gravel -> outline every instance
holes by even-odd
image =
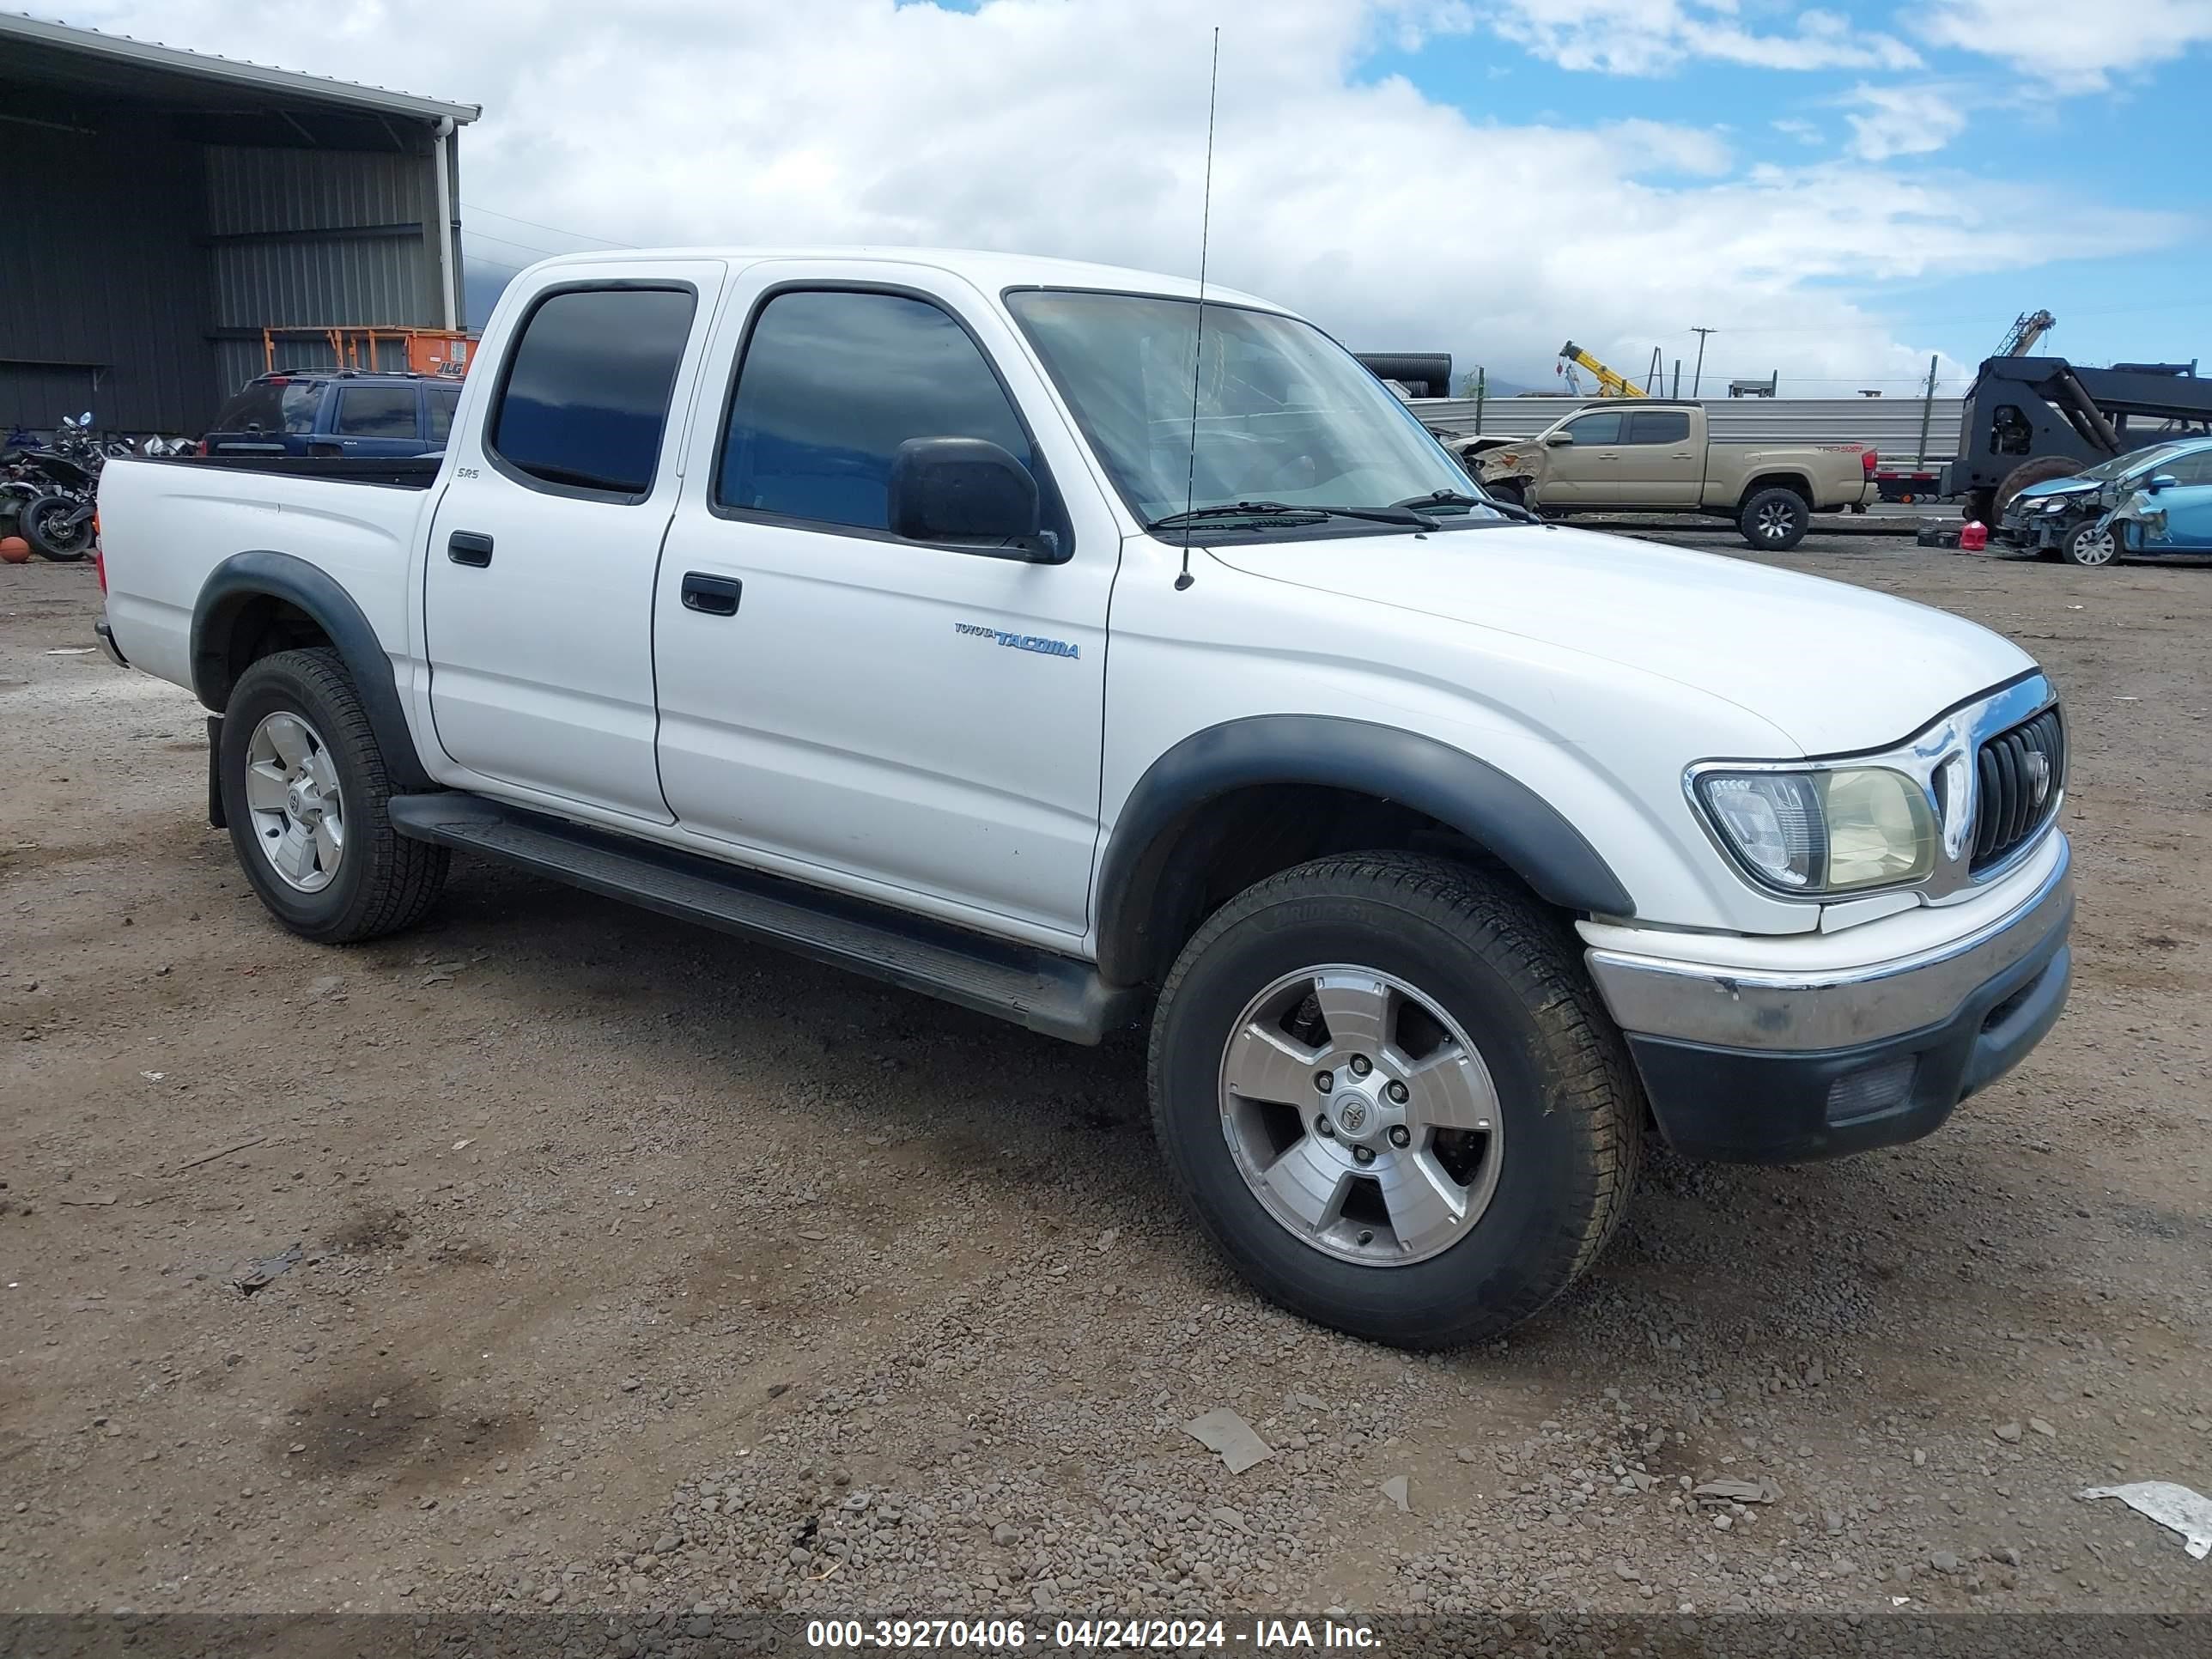
[[[0,1289],[9,1334],[0,1389],[10,1503],[0,1514],[0,1601],[16,1609],[624,1608],[714,1624],[736,1611],[1353,1608],[1380,1612],[1933,1609],[2212,1611],[2212,1574],[2145,1516],[2073,1495],[2091,1484],[2166,1478],[2212,1491],[2212,1286],[2203,1025],[2212,882],[2180,854],[2212,831],[2212,759],[2199,653],[2212,622],[2212,572],[2065,570],[1813,544],[1787,562],[1953,605],[2029,640],[2068,688],[2078,758],[2069,790],[2083,896],[2073,1006],[2044,1048],[1926,1143],[1834,1164],[1776,1170],[1689,1165],[1655,1150],[1621,1234],[1589,1280],[1504,1344],[1413,1358],[1326,1334],[1257,1301],[1167,1200],[1147,1135],[1139,1045],[1078,1050],[721,938],[465,860],[425,933],[342,953],[306,946],[265,921],[204,820],[204,726],[189,698],[98,661],[42,655],[82,636],[97,605],[90,573],[41,565],[0,573],[0,700],[19,700],[0,774],[0,975],[19,1041],[0,1045]],[[1216,1408],[1236,1413],[1273,1452],[1238,1474],[1183,1430]],[[228,1274],[297,1240],[301,1261],[246,1298]],[[76,779],[129,777],[95,799]]]

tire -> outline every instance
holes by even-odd
[[[337,652],[326,647],[283,652],[256,661],[239,678],[224,713],[217,775],[224,811],[240,867],[265,907],[287,929],[322,944],[356,942],[402,931],[419,921],[442,890],[450,860],[447,849],[400,837],[390,826],[386,808],[392,792],[385,764],[360,698]],[[310,833],[312,867],[299,871],[295,832],[313,823],[332,832],[327,840]],[[310,757],[305,766],[292,766],[286,751],[303,746]],[[278,856],[291,857],[299,880],[279,871]]]
[[[2069,532],[2057,551],[2066,563],[2085,568],[2101,568],[2113,563],[2120,554],[2121,545],[2118,531],[2108,525],[2100,536],[2096,532],[2097,520],[2093,519]]]
[[[1527,490],[1524,483],[1517,480],[1502,480],[1492,483],[1485,483],[1480,486],[1485,493],[1509,505],[1525,507],[1527,504]]]
[[[1986,525],[1993,523],[1998,516],[1995,507],[1995,490],[1978,489],[1968,492],[1961,500],[1960,513],[1961,519],[1969,522],[1978,521]]]
[[[2023,489],[2036,484],[2075,475],[2083,469],[2081,463],[2067,458],[2054,456],[2035,457],[2019,465],[2005,476],[1990,496],[1990,517],[1984,520],[1994,525]]]
[[[1164,986],[1151,1030],[1149,1075],[1156,1132],[1165,1161],[1203,1227],[1255,1289],[1294,1313],[1343,1333],[1406,1348],[1443,1348],[1493,1337],[1532,1316],[1589,1268],[1617,1226],[1635,1181],[1645,1109],[1622,1040],[1602,1012],[1564,928],[1538,906],[1468,867],[1436,859],[1378,852],[1299,866],[1248,890],[1214,915],[1184,948]],[[1391,1071],[1435,1055],[1428,1039],[1465,1037],[1474,1062],[1444,1066],[1403,1108],[1387,1105]],[[1406,1226],[1383,1192],[1425,1193],[1403,1177],[1425,1169],[1445,1175],[1460,1202]],[[1338,1197],[1303,1227],[1284,1218],[1271,1189],[1307,1195],[1328,1182]],[[1347,1007],[1342,1042],[1303,1018],[1323,993]],[[1266,1079],[1227,1084],[1248,1055],[1274,1067]],[[1358,1007],[1384,1008],[1382,1041],[1354,1023]],[[1435,1101],[1480,1132],[1436,1127]],[[1232,1036],[1273,1020],[1279,1046]],[[1356,1130],[1376,1140],[1372,1164],[1357,1164]],[[1396,1112],[1413,1126],[1407,1152],[1398,1147]],[[1333,1111],[1341,1124],[1324,1134],[1316,1120]],[[1360,1041],[1389,1051],[1353,1060]],[[1331,1092],[1320,1091],[1315,1065],[1331,1072]]]
[[[1805,498],[1792,489],[1773,486],[1756,491],[1742,503],[1737,517],[1738,528],[1749,545],[1760,550],[1787,551],[1800,544],[1809,527],[1810,507]]]
[[[82,502],[59,493],[48,493],[33,498],[21,509],[19,530],[35,554],[54,562],[82,561],[91,550],[94,536],[89,518],[65,527],[65,521],[78,511]]]

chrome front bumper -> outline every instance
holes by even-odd
[[[1774,1050],[1826,1049],[1895,1036],[1941,1022],[1977,990],[2032,954],[2070,926],[2074,905],[2069,845],[2055,831],[2059,854],[2052,867],[2014,908],[1955,939],[1903,957],[1846,968],[1781,972],[1724,968],[1609,949],[1592,949],[1586,954],[1590,972],[1617,1024],[1626,1031],[1735,1048]]]
[[[1796,971],[1720,967],[1602,947],[1587,952],[1591,974],[1627,1042],[1662,1133],[1685,1156],[1773,1164],[1832,1157],[1916,1139],[1940,1127],[1957,1104],[2018,1064],[2057,1023],[2070,987],[2071,849],[2055,830],[2056,847],[2019,900],[1945,942],[1882,959]],[[1852,931],[1808,939],[1806,949],[1833,957]]]

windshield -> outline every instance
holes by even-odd
[[[1352,356],[1310,325],[1278,314],[1208,302],[1200,350],[1200,307],[1194,300],[1048,289],[1012,292],[1006,300],[1133,513],[1147,526],[1193,507],[1202,513],[1247,501],[1289,507],[1385,509],[1416,497],[1473,494],[1470,479],[1405,405]],[[1310,516],[1238,519],[1234,514],[1213,514],[1209,527],[1253,533],[1336,523]],[[1492,524],[1502,520],[1464,503],[1420,510]],[[1193,439],[1193,356],[1198,356],[1196,443]],[[1367,534],[1378,532],[1378,522],[1351,520]]]
[[[2166,444],[2145,451],[2132,451],[2113,458],[2063,480],[2053,481],[2069,483],[2079,480],[2108,481],[2142,470],[2147,471],[2185,451],[2190,446],[2184,444]]]

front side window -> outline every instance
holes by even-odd
[[[958,322],[933,303],[901,295],[851,290],[791,290],[772,296],[755,320],[733,391],[714,496],[720,507],[872,531],[888,531],[888,483],[894,455],[911,438],[969,437],[996,443],[1035,472],[1031,446],[1008,398],[979,347]]]
[[[1191,507],[1226,510],[1241,502],[1369,510],[1438,494],[1466,497],[1468,477],[1403,404],[1350,354],[1310,324],[1273,313],[1209,302],[1203,313],[1193,299],[1060,289],[1010,292],[1006,300],[1133,515],[1148,526]],[[1245,524],[1239,533],[1313,532],[1319,514]],[[1432,510],[1500,523],[1486,508],[1461,505]],[[1387,526],[1366,522],[1358,530],[1378,534]]]
[[[533,308],[511,353],[504,384],[490,423],[489,451],[516,471],[558,488],[639,498],[651,491],[678,370],[690,335],[696,301],[689,289],[622,288],[557,291]]]
[[[1643,410],[1629,415],[1626,442],[1636,445],[1667,445],[1685,442],[1689,437],[1690,419],[1686,410]]]
[[[2179,486],[2197,486],[2212,483],[2212,448],[2180,455],[2154,470],[2173,477]]]
[[[341,392],[335,430],[343,436],[411,439],[416,436],[416,393],[414,386],[345,388]]]
[[[1612,445],[1620,442],[1623,417],[1620,413],[1608,411],[1583,416],[1568,423],[1564,429],[1578,446]]]

